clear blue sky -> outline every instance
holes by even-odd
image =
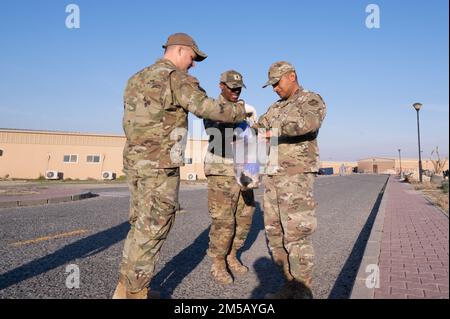
[[[122,134],[122,97],[125,84],[130,76],[162,55],[162,45],[172,32],[190,33],[209,57],[191,71],[212,98],[219,94],[218,81],[221,72],[232,68],[242,72],[247,88],[240,97],[256,107],[260,115],[278,98],[271,88],[262,89],[270,64],[278,60],[288,60],[296,66],[301,84],[306,88],[321,94],[327,105],[328,113],[318,138],[322,160],[354,160],[371,156],[396,157],[401,147],[403,157],[418,157],[416,115],[411,105],[416,101],[424,104],[420,113],[423,156],[428,159],[433,148],[438,145],[442,153],[448,156],[449,140],[449,24],[447,0],[412,1],[338,0],[298,1],[150,1],[138,0],[10,1],[1,1],[0,18],[0,127],[13,128],[74,131]],[[77,3],[81,12],[81,29],[66,29],[66,4]],[[366,5],[374,3],[380,7],[380,29],[366,28]]]

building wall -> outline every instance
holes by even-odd
[[[102,179],[102,171],[112,171],[118,176],[123,175],[122,168],[122,155],[125,138],[119,135],[101,135],[59,132],[4,130],[0,130],[0,149],[4,151],[0,159],[0,178],[8,175],[12,178],[34,179],[45,175],[46,171],[51,170],[63,173],[64,178],[79,179]],[[87,163],[87,155],[98,155],[100,159],[99,163]],[[64,163],[64,155],[77,155],[77,162]]]
[[[23,179],[36,179],[45,175],[46,171],[51,170],[63,173],[63,179],[102,179],[102,172],[109,171],[115,173],[117,177],[124,175],[123,170],[122,154],[126,139],[124,135],[109,135],[63,132],[19,130],[10,130],[0,129],[0,148],[3,152],[0,158],[0,179],[5,177]],[[181,178],[185,180],[189,173],[195,173],[198,179],[205,179],[203,168],[203,160],[208,144],[206,140],[188,140],[186,151],[186,157],[192,159],[192,164],[186,164],[180,171]],[[77,155],[77,163],[67,163],[63,161],[65,155]],[[101,160],[97,163],[87,163],[87,155],[99,155]]]
[[[401,167],[403,172],[409,172],[411,173],[417,171],[418,173],[418,159],[402,159],[401,163]],[[422,166],[424,170],[427,170],[434,171],[434,167],[430,159],[424,159],[426,160],[422,160]],[[396,164],[395,169],[398,174],[400,171],[400,161],[396,159]],[[444,169],[445,170],[449,169],[449,163],[447,159]]]
[[[372,158],[368,159],[358,160],[358,172],[365,173],[373,173],[386,174],[395,173],[395,160],[393,159],[377,158]],[[375,172],[374,169],[378,169]]]
[[[103,171],[111,171],[118,177],[123,175],[122,153],[126,138],[122,135],[106,135],[81,133],[0,129],[0,150],[4,152],[0,156],[0,178],[8,177],[12,178],[35,179],[45,175],[46,171],[53,170],[64,173],[64,179],[101,179]],[[399,173],[400,169],[399,161],[395,159],[368,158],[357,162],[323,161],[319,166],[323,168],[332,167],[335,174],[339,174],[342,164],[345,168],[344,174],[351,174],[354,167],[358,167],[359,171],[371,173],[373,168],[374,159],[378,166],[378,173]],[[203,163],[208,144],[208,140],[188,140],[185,156],[191,163],[181,167],[180,173],[181,179],[187,179],[189,174],[196,174],[197,179],[205,179],[203,168]],[[402,172],[411,172],[418,171],[418,161],[414,159],[402,159]],[[64,155],[78,155],[77,163],[63,163]],[[100,155],[100,163],[88,163],[86,157],[90,155]],[[430,160],[424,159],[423,164],[424,169],[433,170],[433,166]],[[445,168],[448,169],[448,161]]]
[[[206,179],[204,172],[204,158],[207,150],[208,142],[207,140],[193,140],[189,139],[187,142],[185,154],[185,158],[191,160],[192,162],[191,164],[187,164],[180,169],[180,173],[181,179],[188,179],[188,174],[195,174],[197,179],[202,180]]]
[[[373,164],[378,165],[378,173],[399,174],[400,172],[400,159],[388,159],[372,158],[365,159],[357,161],[358,167],[358,171],[364,173],[373,173]],[[418,172],[418,159],[402,159],[401,164],[402,170],[404,173],[408,172],[412,173],[414,172]],[[434,167],[430,159],[426,160],[422,160],[422,164],[423,170],[427,170],[434,171]],[[448,160],[444,169],[449,169]]]

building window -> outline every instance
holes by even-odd
[[[184,161],[185,164],[192,164],[193,161],[192,158],[185,158]]]
[[[64,155],[63,162],[66,163],[76,163],[78,159],[78,155],[74,155],[73,154],[69,155]]]
[[[86,161],[89,163],[99,163],[100,161],[100,155],[87,155],[87,157]]]
[[[0,149],[0,157],[3,156],[3,151],[4,150]]]

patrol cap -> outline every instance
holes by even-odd
[[[225,83],[228,87],[233,89],[236,88],[242,87],[246,88],[245,84],[243,83],[243,79],[242,75],[238,72],[233,70],[229,70],[221,74],[220,81],[221,82]]]
[[[181,45],[191,47],[196,54],[196,58],[194,60],[199,62],[202,61],[207,58],[207,54],[206,54],[199,49],[196,43],[192,37],[185,33],[176,33],[169,36],[166,43],[162,46],[165,50],[168,46],[173,45]]]
[[[286,73],[290,71],[295,71],[295,69],[293,65],[285,61],[280,61],[272,64],[269,69],[268,74],[268,81],[263,85],[263,89],[264,88],[270,85],[273,85],[280,81],[281,77]]]

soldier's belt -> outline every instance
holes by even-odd
[[[160,173],[168,177],[177,176],[179,176],[179,168],[166,168],[164,169],[160,169]]]
[[[304,142],[308,141],[312,141],[317,138],[318,133],[317,132],[313,132],[305,135],[297,136],[279,136],[278,139],[271,139],[271,145],[275,145],[277,141],[278,143],[279,144],[292,144]]]

